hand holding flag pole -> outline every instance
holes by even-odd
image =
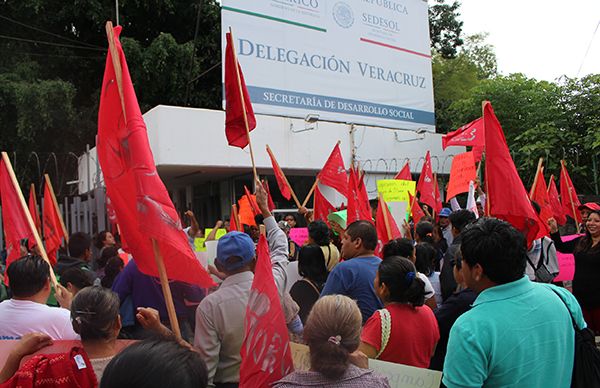
[[[163,257],[160,251],[158,243],[155,239],[151,239],[153,249],[162,289],[171,327],[177,339],[182,338],[169,285]],[[106,30],[110,52],[120,99],[122,108],[123,118],[127,122],[122,80],[122,69],[119,57],[119,53],[115,44],[112,21],[106,23]]]
[[[2,161],[5,165],[15,191],[19,199],[19,203],[14,205],[21,206],[24,214],[25,214],[27,222],[30,228],[36,244],[43,259],[47,262],[50,267],[50,281],[55,290],[58,290],[58,283],[47,254],[29,210],[26,202],[24,198],[16,177],[9,158],[7,152],[2,152]],[[6,206],[11,206],[7,204],[2,204]]]

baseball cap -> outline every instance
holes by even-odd
[[[586,208],[593,211],[600,211],[600,205],[599,205],[596,203],[592,202],[588,202],[579,206],[578,210],[582,210]]]
[[[452,213],[451,209],[447,208],[443,208],[439,213],[438,217],[450,217],[448,216]]]
[[[253,240],[246,234],[241,232],[233,231],[226,234],[219,239],[217,247],[217,256],[215,260],[219,262],[220,266],[227,271],[234,271],[246,265],[252,261],[255,256],[255,246]],[[241,259],[237,261],[228,261],[229,258],[234,256]]]

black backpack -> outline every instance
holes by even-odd
[[[576,388],[583,388],[600,387],[600,351],[596,346],[594,333],[590,328],[579,329],[568,306],[559,294],[552,289],[563,303],[567,309],[571,318],[575,333],[575,343],[574,360],[571,387]]]

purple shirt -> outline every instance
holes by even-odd
[[[134,260],[130,260],[123,270],[116,278],[111,289],[119,295],[121,303],[130,295],[133,303],[134,310],[140,307],[150,307],[159,311],[161,320],[165,321],[169,320],[160,282],[158,278],[143,274],[138,267]],[[175,281],[170,281],[170,286],[176,312],[178,316],[186,316],[188,313],[188,307],[186,307],[186,301],[193,304],[197,304],[204,298],[205,294],[204,289],[184,283]]]

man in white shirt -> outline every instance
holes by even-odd
[[[35,332],[47,334],[54,340],[70,340],[79,338],[72,328],[69,309],[63,308],[50,307],[45,304],[51,292],[50,279],[50,265],[39,256],[25,256],[12,263],[7,269],[8,280],[13,297],[0,303],[0,339],[19,339],[25,334]],[[70,307],[71,294],[59,284],[56,294],[56,298],[62,306]]]
[[[256,258],[255,245],[248,235],[238,232],[229,232],[218,241],[215,263],[217,269],[227,275],[218,290],[203,299],[196,312],[196,323],[194,344],[204,359],[208,372],[208,387],[231,388],[238,386],[241,361],[240,351],[244,337],[244,326],[246,309],[254,276],[253,272]],[[286,270],[288,263],[288,238],[278,225],[268,208],[267,194],[262,185],[257,185],[256,200],[263,216],[270,253],[274,279],[281,297],[285,289],[287,281]]]

